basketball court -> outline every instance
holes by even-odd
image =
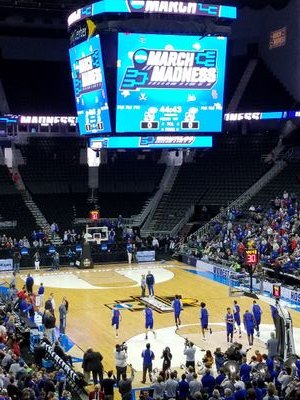
[[[162,363],[160,358],[164,347],[169,346],[173,355],[172,366],[180,372],[180,366],[186,362],[183,354],[185,337],[196,344],[196,361],[202,361],[205,350],[209,349],[213,351],[220,346],[224,352],[227,347],[225,325],[226,307],[232,307],[234,298],[229,297],[228,287],[212,280],[192,273],[193,267],[174,261],[164,263],[156,262],[129,266],[125,264],[97,266],[92,270],[67,269],[58,271],[32,271],[36,292],[40,281],[45,285],[45,300],[53,291],[56,304],[56,315],[58,319],[58,308],[63,296],[67,297],[70,309],[67,318],[68,353],[75,357],[75,369],[81,370],[81,361],[84,351],[90,347],[102,353],[104,370],[115,369],[113,353],[116,344],[126,342],[128,346],[128,362],[132,364],[137,373],[136,385],[140,386],[142,364],[141,353],[147,342],[151,342],[151,347],[155,354],[154,367],[160,369]],[[144,322],[144,302],[140,300],[140,279],[142,274],[147,274],[150,269],[155,277],[155,299],[158,303],[158,311],[154,311],[155,339],[150,331],[148,340],[145,339]],[[257,349],[264,353],[265,344],[274,328],[268,302],[261,298],[258,302],[263,312],[260,338],[255,338],[254,345],[248,354],[252,354]],[[170,304],[176,293],[183,297],[184,309],[181,315],[182,326],[176,331],[173,314],[170,310]],[[212,333],[208,332],[204,342],[200,333],[199,320],[199,305],[202,300],[206,303],[209,314],[209,327]],[[119,337],[115,337],[115,332],[111,324],[111,310],[115,305],[121,310],[122,320],[120,326]],[[296,350],[300,351],[300,313],[290,308],[293,319]],[[240,305],[242,314],[252,307],[252,298],[243,296],[236,298]],[[241,339],[236,332],[234,339],[243,343],[244,349],[248,348],[246,335],[243,331]],[[27,273],[22,272],[16,281],[19,287],[23,286]],[[2,280],[9,280],[7,273],[2,275]]]

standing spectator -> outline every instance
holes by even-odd
[[[169,379],[167,379],[166,384],[165,391],[167,400],[168,399],[175,399],[177,396],[178,381],[176,379],[174,372],[171,372]]]
[[[91,348],[89,349],[88,349],[84,355],[82,365],[83,371],[84,369],[84,374],[86,378],[89,378],[89,373],[92,372],[93,380],[95,386],[98,382],[98,376],[99,378],[99,382],[102,382],[103,378],[103,367],[102,362],[103,358],[100,352],[96,352]],[[86,381],[89,382],[89,379]]]
[[[104,400],[104,395],[99,384],[95,384],[97,385],[94,385],[94,390],[92,390],[89,394],[89,400]]]
[[[38,294],[37,298],[39,298],[39,306],[37,303],[37,306],[42,307],[44,307],[44,293],[45,289],[43,285],[43,283],[42,284],[41,282],[38,290]]]
[[[150,381],[152,381],[152,377],[151,377],[153,361],[155,357],[154,353],[153,352],[150,348],[150,343],[147,343],[146,345],[146,349],[142,351],[143,365],[143,374],[142,383],[145,383],[146,381],[146,376],[148,370],[148,372]]]
[[[124,375],[123,373],[122,378],[119,382],[118,386],[119,392],[121,395],[121,399],[124,400],[131,400],[132,398],[132,384],[134,377],[134,371],[132,367],[131,368],[131,377],[129,378],[128,379],[125,373]]]
[[[150,272],[152,271],[148,271],[148,274],[146,276],[146,282],[148,289],[148,295],[152,297],[153,295],[154,297],[154,288],[155,280],[154,275]]]
[[[64,299],[63,299],[61,304],[59,307],[59,318],[60,324],[59,326],[60,334],[65,334],[66,326],[66,318],[67,314],[66,303]]]
[[[13,264],[14,270],[17,274],[19,272],[20,268],[21,255],[20,255],[19,251],[15,251],[13,255]]]
[[[152,242],[152,246],[155,251],[157,251],[159,248],[159,242],[157,238],[155,237],[153,237]]]
[[[29,274],[28,273],[25,283],[26,289],[29,295],[30,294],[34,291],[33,290],[34,280],[32,276]]]
[[[53,293],[51,293],[49,298],[48,299],[47,301],[46,299],[45,306],[45,310],[49,310],[50,311],[54,314],[55,308],[55,304],[54,297]],[[54,308],[53,306],[54,303]]]
[[[273,359],[278,356],[278,344],[279,344],[278,340],[275,336],[275,334],[276,333],[272,332],[270,334],[270,339],[268,339],[267,343],[268,357]]]
[[[181,380],[178,384],[178,399],[181,400],[187,400],[189,396],[190,391],[189,384],[186,380],[186,375],[182,373]]]
[[[153,399],[156,400],[163,400],[164,398],[164,394],[166,385],[164,381],[163,380],[162,376],[158,375],[157,380],[151,385],[151,389],[153,389]]]
[[[220,370],[223,366],[225,362],[225,357],[223,352],[222,352],[220,347],[217,347],[214,353],[215,359],[216,369],[219,373]]]
[[[17,272],[13,271],[11,277],[9,285],[10,288],[15,287],[16,287],[16,273]]]
[[[213,390],[215,386],[215,379],[211,374],[210,369],[206,369],[205,372],[204,376],[202,378],[201,382],[204,390],[207,391],[210,396],[212,395]]]
[[[101,391],[105,392],[104,393],[104,400],[113,400],[114,398],[114,385],[115,385],[117,381],[114,375],[113,376],[113,371],[108,371],[107,374],[107,378],[104,378],[101,383]]]
[[[171,365],[172,355],[169,347],[166,347],[163,351],[161,358],[162,359],[163,359],[162,371],[166,372],[166,371],[170,369]]]
[[[189,383],[190,395],[192,399],[195,399],[195,395],[196,393],[201,391],[202,389],[202,383],[198,380],[198,376],[197,373],[194,373],[193,376],[193,381],[192,379]]]
[[[196,349],[193,342],[190,342],[186,340],[185,345],[184,354],[186,357],[186,366],[187,368],[191,366],[191,367],[195,368],[195,357]]]
[[[50,310],[46,310],[43,317],[43,323],[45,331],[46,336],[51,343],[54,343],[56,339],[55,336],[55,324],[56,320],[54,315],[52,314]]]
[[[121,376],[124,374],[126,375],[127,367],[127,360],[128,356],[125,347],[124,349],[124,345],[122,346],[121,347],[118,343],[116,346],[116,348],[114,354],[116,368],[117,374],[117,381],[119,381]]]
[[[35,270],[40,270],[40,256],[38,251],[37,251],[34,256],[34,262]]]
[[[131,239],[128,239],[127,248],[128,264],[131,265],[133,256],[133,250],[134,252],[133,245],[130,240]]]
[[[145,297],[146,287],[146,279],[144,273],[141,277],[141,297]]]

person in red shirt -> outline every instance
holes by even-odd
[[[21,290],[17,293],[18,298],[24,300],[26,299],[28,295],[26,290],[24,285]]]

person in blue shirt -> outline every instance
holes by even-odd
[[[230,308],[227,308],[227,313],[225,317],[226,326],[227,338],[227,343],[232,343],[233,341],[234,322],[234,317],[232,313]]]
[[[154,286],[155,280],[154,275],[150,272],[152,271],[148,271],[147,275],[146,276],[146,283],[148,288],[148,292],[150,297],[154,296]]]
[[[276,323],[278,315],[278,311],[276,307],[277,306],[271,305],[270,304],[270,308],[273,321],[275,326],[276,326]]]
[[[256,303],[256,300],[253,300],[253,304],[252,311],[254,319],[255,325],[255,330],[257,331],[257,335],[259,338],[260,334],[259,327],[260,327],[262,311],[260,306]]]
[[[242,362],[240,369],[240,374],[239,372],[242,381],[245,382],[250,382],[250,374],[252,369],[250,365],[246,363],[248,362],[247,361],[246,357],[243,357]]]
[[[174,316],[176,327],[178,328],[179,324],[180,326],[181,324],[180,314],[183,308],[182,303],[178,295],[175,295],[175,299],[172,302],[172,307],[174,311]]]
[[[40,307],[44,307],[44,295],[45,289],[43,283],[40,283],[40,285],[38,291],[39,304],[36,304]]]
[[[112,326],[115,326],[116,333],[115,334],[117,338],[118,336],[120,320],[122,320],[121,314],[119,309],[115,307],[114,307],[112,311]]]
[[[253,344],[254,329],[255,323],[254,317],[252,313],[247,310],[246,310],[245,314],[244,312],[243,320],[245,328],[248,338],[249,346],[252,346]]]
[[[203,340],[206,340],[205,335],[205,331],[208,330],[208,318],[209,316],[208,311],[206,308],[206,304],[203,302],[201,302],[200,307],[200,323],[202,332]]]
[[[241,337],[241,325],[240,310],[240,306],[238,304],[237,300],[234,300],[233,310],[234,320],[237,327],[238,327],[239,337]]]
[[[189,398],[190,390],[189,384],[186,380],[186,375],[182,373],[181,380],[178,384],[178,399],[181,400],[186,400]]]
[[[224,381],[226,377],[225,370],[222,368],[220,368],[219,373],[215,379],[215,384],[218,386],[220,386],[223,381]]]
[[[204,376],[202,378],[201,382],[203,386],[203,389],[211,396],[215,386],[215,379],[211,374],[210,369],[206,369],[205,372]]]
[[[151,373],[152,373],[153,360],[155,359],[155,356],[153,352],[150,348],[150,343],[148,343],[146,344],[146,348],[147,349],[143,350],[141,357],[143,358],[143,376],[142,383],[144,384],[146,381],[146,376],[148,370],[148,372],[150,381],[152,381]]]
[[[33,290],[34,281],[33,277],[29,274],[28,273],[25,283],[26,289],[29,295],[30,294],[31,294]]]
[[[153,311],[149,306],[146,306],[145,311],[145,326],[146,332],[145,339],[148,339],[148,331],[150,330],[153,334],[153,335],[155,339],[156,335],[153,329],[154,326]]]

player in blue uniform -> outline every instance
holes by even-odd
[[[155,339],[156,335],[153,329],[154,324],[153,315],[153,310],[148,306],[146,306],[145,311],[145,328],[146,330],[145,339],[148,339],[148,331],[150,330],[153,334],[153,335]]]
[[[227,308],[227,313],[225,317],[226,326],[227,338],[227,343],[232,343],[233,341],[234,322],[234,314],[232,313],[230,308]]]
[[[116,332],[116,337],[118,337],[118,335],[120,320],[122,319],[121,316],[120,310],[118,308],[114,307],[112,311],[112,326],[115,326]]]
[[[255,323],[253,314],[247,310],[243,316],[243,320],[245,329],[247,333],[249,345],[251,346],[253,345],[253,341],[254,329]]]
[[[182,303],[178,295],[175,295],[175,299],[172,302],[172,307],[174,311],[174,315],[176,327],[178,328],[179,325],[181,325],[181,321],[180,316],[181,311],[183,308]]]
[[[206,304],[203,302],[201,302],[200,307],[200,321],[203,338],[203,340],[206,340],[205,335],[205,330],[209,329],[208,328],[208,318],[209,316],[208,311],[206,308]]]
[[[240,307],[237,302],[238,301],[234,300],[233,310],[234,320],[235,323],[238,328],[239,333],[239,337],[241,337],[241,324],[240,311]]]
[[[261,308],[256,302],[256,300],[253,300],[253,304],[252,311],[255,323],[255,330],[257,331],[257,335],[259,338],[260,334],[259,327],[261,322],[261,318],[262,312]]]

